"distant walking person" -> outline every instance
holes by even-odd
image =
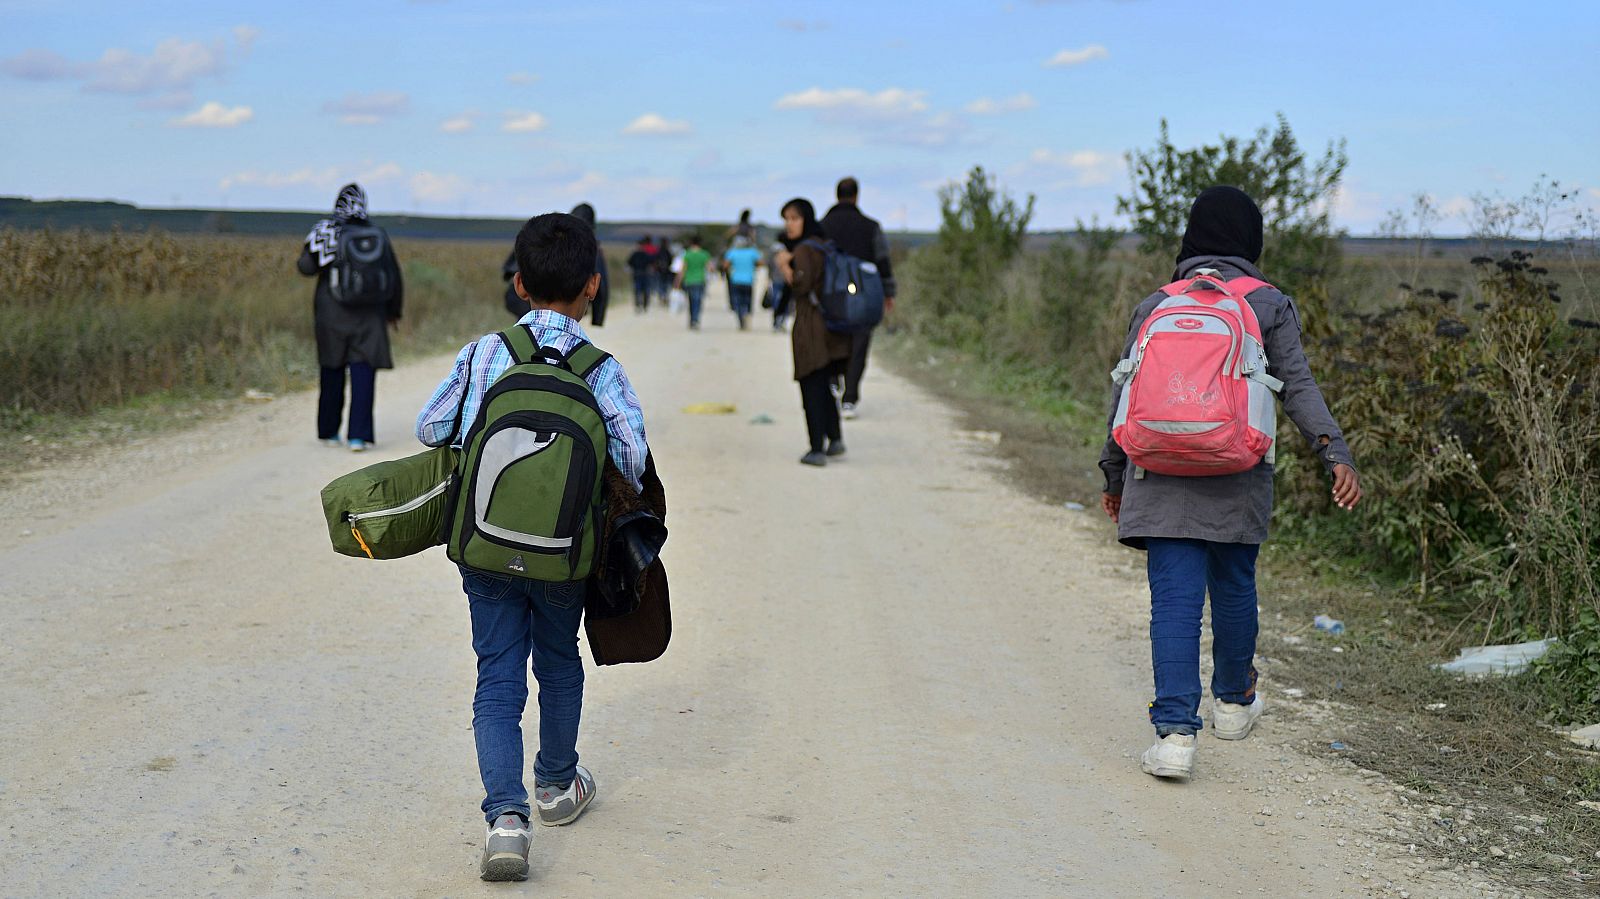
[[[319,440],[330,446],[342,446],[339,435],[348,368],[350,387],[350,408],[346,435],[350,451],[363,452],[375,439],[373,413],[376,370],[394,368],[387,327],[400,321],[403,302],[402,276],[387,233],[368,221],[366,196],[361,186],[351,183],[340,189],[331,218],[321,219],[307,237],[296,266],[302,275],[317,277],[314,299],[314,325],[321,376],[317,427]]]
[[[689,313],[689,328],[699,330],[709,269],[711,262],[711,255],[702,247],[698,234],[693,234],[688,241],[688,247],[684,252],[682,260],[682,270],[678,272],[676,286],[684,290],[688,297]]]
[[[1235,187],[1213,187],[1201,193],[1191,208],[1172,282],[1147,298],[1134,310],[1114,384],[1107,438],[1099,463],[1107,481],[1101,507],[1116,524],[1120,542],[1146,552],[1151,604],[1150,630],[1155,696],[1147,710],[1158,741],[1143,754],[1142,770],[1160,778],[1188,778],[1193,770],[1197,736],[1202,726],[1199,648],[1203,610],[1209,593],[1213,634],[1212,729],[1220,740],[1247,738],[1263,710],[1254,663],[1259,616],[1255,569],[1260,544],[1267,538],[1273,503],[1275,403],[1280,403],[1332,480],[1332,497],[1339,507],[1351,510],[1363,496],[1350,451],[1311,372],[1302,347],[1300,322],[1293,301],[1266,282],[1256,264],[1263,249],[1263,217],[1253,200]]]
[[[636,311],[647,311],[655,277],[654,270],[656,262],[657,249],[648,235],[641,238],[627,260],[633,284],[634,307]]]
[[[754,285],[758,267],[762,265],[762,253],[752,243],[750,238],[741,235],[734,238],[732,247],[724,255],[724,261],[727,271],[731,306],[736,315],[740,330],[746,330],[751,312]]]
[[[814,295],[824,276],[825,255],[817,244],[825,238],[825,232],[817,220],[812,203],[802,198],[794,198],[781,209],[786,239],[793,242],[793,248],[777,254],[778,275],[789,285],[794,320],[791,336],[795,378],[799,385],[809,438],[809,450],[800,460],[802,464],[821,467],[832,457],[842,456],[846,450],[841,431],[839,405],[831,390],[831,381],[843,372],[850,357],[851,345],[850,335],[829,331]]]
[[[859,184],[855,178],[847,177],[838,182],[836,190],[837,202],[822,219],[821,225],[840,252],[876,264],[881,276],[885,295],[885,312],[892,312],[896,291],[888,242],[880,223],[862,213],[858,207]],[[866,369],[873,328],[853,334],[851,357],[846,371],[841,412],[845,419],[855,418],[860,401],[860,385]]]
[[[656,298],[666,305],[674,281],[675,273],[673,269],[673,265],[676,252],[669,238],[662,234],[657,242],[657,254],[653,272],[655,280]]]
[[[514,278],[518,271],[518,265],[513,247],[502,267],[502,277],[506,285],[504,296],[504,304],[507,310],[513,317],[518,319],[526,313],[527,304],[515,293]]]
[[[589,203],[580,203],[572,209],[570,214],[587,224],[595,234],[597,243],[596,260],[596,270],[601,278],[599,288],[590,307],[590,324],[596,327],[603,327],[606,316],[609,298],[609,276],[603,248],[599,248],[596,213]]]
[[[737,223],[729,228],[725,236],[725,241],[730,245],[738,238],[742,237],[754,242],[756,238],[756,230],[751,221],[752,211],[747,208],[742,210]]]

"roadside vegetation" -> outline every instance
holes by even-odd
[[[1128,154],[1132,191],[1118,203],[1141,239],[1137,253],[1116,252],[1116,233],[1089,222],[1044,251],[1023,250],[1033,200],[1014,198],[981,168],[940,193],[944,219],[937,241],[912,253],[903,266],[898,352],[903,368],[966,406],[977,426],[1001,430],[1030,489],[1095,509],[1101,483],[1094,465],[1104,436],[1109,371],[1121,348],[1132,307],[1170,277],[1189,202],[1205,186],[1234,183],[1258,198],[1267,229],[1263,268],[1301,309],[1307,354],[1356,455],[1368,497],[1353,515],[1333,509],[1326,478],[1290,423],[1281,420],[1275,536],[1263,557],[1264,653],[1278,662],[1268,674],[1313,702],[1359,710],[1332,751],[1327,741],[1308,747],[1386,774],[1417,800],[1447,809],[1428,833],[1396,835],[1428,852],[1492,869],[1508,882],[1577,888],[1600,869],[1600,803],[1600,768],[1595,754],[1577,751],[1556,730],[1600,722],[1600,430],[1600,262],[1595,221],[1560,184],[1544,179],[1522,198],[1475,197],[1463,223],[1477,239],[1475,254],[1448,258],[1431,243],[1443,215],[1426,195],[1390,217],[1383,230],[1404,252],[1345,259],[1328,213],[1347,161],[1342,144],[1308,154],[1282,119],[1253,135],[1195,148],[1173,147],[1163,125],[1155,146]],[[1464,646],[1560,637],[1557,647],[1522,676],[1460,681],[1431,668]],[[1309,628],[1317,612],[1344,619],[1349,630],[1335,638]]]

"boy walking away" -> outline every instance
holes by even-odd
[[[595,796],[595,781],[576,753],[585,677],[576,639],[584,608],[585,578],[596,546],[585,526],[598,502],[600,477],[591,470],[608,457],[636,492],[640,489],[648,451],[638,398],[619,362],[591,346],[579,323],[600,287],[594,230],[572,215],[553,213],[529,219],[517,237],[515,289],[531,308],[512,330],[481,338],[461,350],[452,369],[417,418],[416,435],[424,444],[464,446],[461,485],[449,547],[451,559],[498,560],[494,568],[459,566],[468,603],[478,672],[473,723],[480,772],[486,795],[481,807],[489,827],[480,869],[484,880],[521,880],[528,871],[529,824],[535,805],[541,825],[562,825],[576,820]],[[539,739],[532,806],[525,787],[522,729],[530,657],[538,685]],[[567,417],[519,411],[512,396],[535,394],[567,411]],[[550,471],[565,473],[566,486],[548,484]],[[550,502],[534,503],[526,497],[552,495]],[[526,424],[538,415],[540,428]]]
[[[896,291],[888,242],[880,223],[862,213],[858,208],[859,184],[854,177],[845,177],[836,186],[837,202],[822,219],[821,226],[839,251],[876,265],[883,283],[885,298],[885,313],[892,312]],[[844,387],[840,400],[842,418],[855,419],[860,401],[860,386],[866,367],[873,329],[865,329],[852,335],[851,357],[845,372]]]
[[[647,235],[640,238],[636,247],[627,260],[633,284],[634,307],[636,311],[644,311],[648,309],[654,275],[657,250]]]
[[[1247,738],[1263,710],[1253,663],[1258,626],[1255,565],[1260,544],[1267,538],[1272,506],[1276,398],[1332,477],[1332,496],[1341,509],[1352,510],[1363,496],[1351,453],[1312,375],[1302,348],[1300,322],[1292,300],[1267,283],[1256,265],[1263,248],[1262,213],[1248,195],[1233,187],[1214,187],[1202,192],[1191,208],[1173,282],[1135,308],[1121,362],[1113,373],[1112,411],[1100,465],[1107,481],[1101,507],[1116,522],[1121,543],[1146,551],[1152,607],[1150,628],[1155,694],[1148,712],[1158,740],[1142,757],[1142,770],[1160,778],[1188,778],[1193,770],[1200,716],[1199,642],[1203,608],[1209,592],[1213,627],[1212,729],[1219,739]]]
[[[682,270],[678,273],[676,286],[684,290],[688,297],[690,318],[689,328],[699,330],[707,279],[707,271],[711,261],[711,256],[701,245],[699,237],[695,234],[690,236],[687,247],[682,258]]]
[[[747,330],[752,308],[753,291],[757,268],[762,264],[762,255],[749,237],[738,235],[733,239],[733,247],[724,254],[724,263],[727,269],[731,305],[737,317],[740,330]]]
[[[314,323],[321,377],[318,414],[318,439],[327,446],[341,446],[339,431],[348,368],[350,385],[350,411],[346,434],[350,451],[363,452],[374,440],[373,408],[376,370],[394,368],[387,327],[397,324],[401,316],[403,300],[401,273],[386,232],[368,221],[366,196],[359,184],[344,185],[336,200],[332,217],[320,220],[306,238],[296,266],[301,275],[318,277],[314,297]]]

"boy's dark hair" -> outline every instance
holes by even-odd
[[[853,201],[857,199],[859,194],[859,184],[854,177],[845,177],[838,182],[836,189],[836,198],[841,201]]]
[[[689,237],[687,242],[691,246],[699,247],[702,243],[698,233],[692,233]]]
[[[545,303],[564,302],[577,298],[596,271],[598,244],[592,228],[580,219],[565,213],[549,213],[529,219],[520,230],[515,241],[514,253],[525,290],[534,301]]]

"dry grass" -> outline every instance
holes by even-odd
[[[316,369],[312,346],[311,281],[293,268],[300,247],[294,239],[73,232],[24,232],[0,230],[0,313],[8,324],[0,333],[0,410],[12,417],[85,413],[154,393],[205,394],[253,388],[278,392],[308,383]],[[442,347],[501,320],[499,270],[505,249],[500,244],[396,241],[406,283],[405,315],[395,337],[401,350]]]

